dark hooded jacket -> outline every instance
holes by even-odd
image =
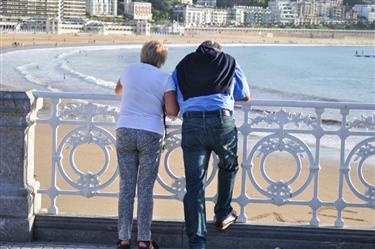
[[[232,83],[235,71],[236,62],[233,57],[210,46],[205,44],[203,44],[198,47],[196,51],[187,55],[176,67],[178,84],[184,99],[184,101],[192,97],[204,96],[219,93],[229,94],[229,89]]]

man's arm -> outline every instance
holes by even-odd
[[[123,88],[121,83],[119,79],[115,87],[115,94],[119,96],[123,95],[122,94],[122,92]]]
[[[234,89],[234,99],[237,101],[247,101],[251,100],[249,87],[248,84],[246,77],[243,72],[242,70],[236,62],[235,74],[234,77],[235,82]]]

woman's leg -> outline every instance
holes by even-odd
[[[136,130],[132,129],[122,128],[116,129],[117,139],[117,146],[116,144],[118,164],[120,175],[120,187],[118,211],[119,213],[118,222],[119,220],[118,226],[119,240],[130,240],[131,236],[133,216],[133,210],[135,193],[137,178],[139,160],[138,159],[138,154],[136,146],[137,142],[137,134]]]
[[[153,204],[153,189],[154,183],[157,177],[159,165],[161,151],[162,145],[162,136],[156,133],[145,131],[139,131],[138,137],[139,163],[138,192],[138,241],[151,241],[151,233],[150,229],[152,220]]]

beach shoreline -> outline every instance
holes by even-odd
[[[375,39],[366,37],[354,37],[350,36],[342,38],[313,38],[290,36],[276,36],[270,37],[258,36],[251,34],[238,34],[232,35],[216,33],[216,34],[207,33],[196,35],[187,35],[183,36],[169,35],[152,35],[148,36],[136,35],[121,35],[77,34],[48,34],[40,33],[36,34],[32,33],[2,33],[0,47],[2,53],[19,49],[65,47],[73,46],[96,45],[110,45],[141,44],[149,40],[160,40],[167,44],[198,44],[205,40],[214,40],[224,44],[266,44],[275,45],[279,44],[324,45],[375,45]],[[15,48],[14,43],[20,44]]]

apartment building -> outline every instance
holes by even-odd
[[[217,4],[216,0],[197,0],[196,4],[199,5],[205,6],[208,7],[216,7],[217,5]]]
[[[86,0],[60,0],[61,4],[60,6],[61,12],[61,18],[65,19],[72,18],[84,18],[86,15]]]
[[[192,5],[193,4],[193,0],[178,0],[179,3],[182,4]]]
[[[344,18],[345,8],[342,0],[297,0],[297,9],[299,19],[299,23],[306,23],[315,24],[328,23],[341,22]]]
[[[116,0],[88,0],[87,3],[87,13],[91,16],[117,16],[117,11],[118,1]]]
[[[207,20],[207,24],[213,26],[224,26],[228,24],[230,19],[230,12],[226,9],[208,8],[206,10]]]
[[[272,22],[278,24],[296,24],[298,15],[297,14],[297,3],[293,1],[287,0],[273,0],[268,3],[269,10],[270,8],[272,15]]]
[[[130,0],[124,0],[124,13],[133,17],[134,20],[144,20],[149,21],[147,20],[152,20],[152,4],[147,2],[133,2]]]
[[[354,5],[353,9],[357,14],[358,18],[359,17],[365,18],[367,21],[371,22],[374,22],[375,20],[375,4],[356,4],[358,5]]]
[[[264,23],[271,23],[271,10],[268,8],[245,6],[234,6],[233,8],[223,9],[207,7],[196,5],[194,6],[186,5],[175,6],[174,13],[176,19],[184,23],[186,27],[220,26],[232,25],[235,26],[246,24],[250,24],[254,25]]]
[[[174,15],[177,16],[177,19],[182,21],[187,27],[193,27],[206,26],[207,24],[207,12],[205,8],[194,6],[176,6],[174,10]]]
[[[59,8],[61,0],[0,0],[0,15],[7,17],[14,17],[18,18],[36,16],[54,17],[59,16],[60,12],[60,8]]]
[[[271,10],[268,8],[264,8],[257,6],[235,6],[229,10],[230,12],[229,20],[230,18],[230,24],[237,26],[237,25],[241,25],[245,24],[248,25],[255,25],[260,24],[271,23]]]
[[[26,17],[57,17],[62,19],[67,18],[78,18],[85,17],[86,13],[86,0],[2,0],[0,3],[0,15],[6,16],[19,17],[19,18]]]

